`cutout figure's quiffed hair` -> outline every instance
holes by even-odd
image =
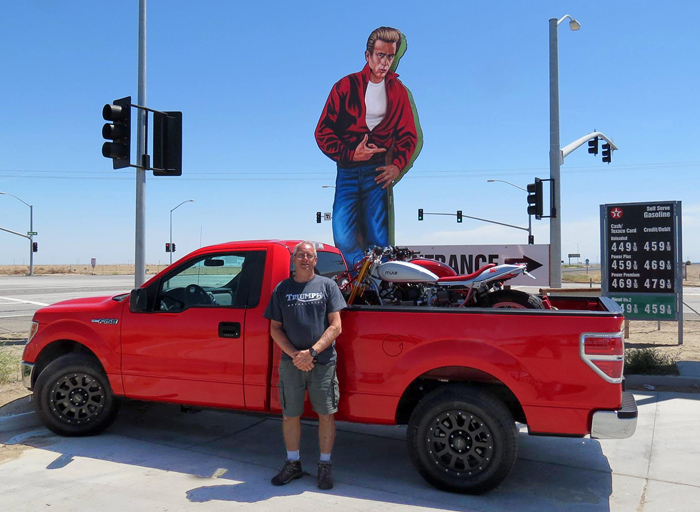
[[[377,39],[389,43],[396,43],[397,54],[401,40],[401,32],[397,29],[390,27],[379,27],[371,33],[367,41],[366,49],[369,54],[373,54],[375,44]]]

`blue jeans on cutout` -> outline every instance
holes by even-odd
[[[376,168],[382,164],[374,164],[345,169],[338,167],[332,220],[334,243],[342,252],[349,267],[360,260],[368,248],[376,245],[382,247],[389,246],[388,225],[388,190],[383,188],[374,181],[378,174]]]

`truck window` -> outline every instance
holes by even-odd
[[[252,265],[246,263],[254,260],[255,253],[244,253],[212,255],[196,259],[185,266],[177,269],[174,273],[163,280],[156,303],[156,309],[162,311],[179,311],[193,306],[208,307],[237,307],[237,297],[241,290],[241,285],[247,274],[250,274]],[[248,275],[246,285],[250,279]]]
[[[328,278],[332,278],[337,275],[343,273],[346,269],[345,263],[341,255],[335,253],[319,251],[317,254],[318,256],[318,261],[315,269],[318,274]]]

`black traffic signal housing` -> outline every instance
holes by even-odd
[[[38,253],[38,242],[33,242],[32,245],[32,252],[36,253],[37,251]]]
[[[174,243],[172,243],[171,250],[171,252],[176,252],[176,244]]]
[[[538,220],[543,216],[543,187],[542,180],[538,178],[535,178],[535,183],[529,184],[527,186],[527,190],[528,194],[527,198],[528,206],[527,211],[528,215],[535,215]]]
[[[172,252],[171,249],[171,244],[166,242],[165,245],[165,252]]]
[[[459,210],[457,212],[457,221],[458,223],[462,223],[463,221],[463,217],[462,212],[463,211]]]
[[[321,223],[321,216],[322,218],[321,212],[317,212],[316,215],[316,221],[317,223]]]
[[[592,154],[597,155],[599,151],[599,144],[598,137],[596,137],[588,141],[588,153]]]
[[[154,112],[153,117],[153,176],[182,176],[182,112],[174,112]]]
[[[606,163],[610,163],[611,161],[611,152],[612,154],[611,148],[609,143],[604,143],[602,146],[602,161]]]
[[[424,216],[423,209],[418,209],[418,221],[422,221],[424,220]]]
[[[102,130],[103,138],[113,141],[104,143],[102,149],[102,156],[113,159],[113,168],[118,169],[130,166],[131,143],[131,96],[115,100],[113,104],[108,104],[103,107],[103,118],[112,123],[105,123]]]

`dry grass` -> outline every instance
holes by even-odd
[[[70,275],[82,274],[85,275],[133,275],[135,271],[134,265],[124,264],[102,265],[98,265],[94,268],[88,264],[86,265],[34,265],[34,275],[49,275],[53,274]],[[0,265],[0,275],[29,275],[29,266],[25,265]],[[146,274],[155,274],[166,268],[167,264],[152,264],[146,266]]]

